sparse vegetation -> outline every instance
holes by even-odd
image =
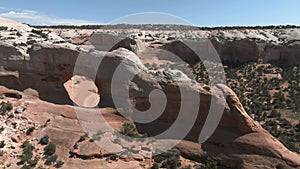
[[[88,134],[87,133],[85,134],[79,138],[78,142],[82,142],[86,140],[88,138]]]
[[[39,157],[36,156],[32,161],[31,159],[27,161],[27,164],[31,167],[35,167],[37,164],[39,160]]]
[[[23,152],[20,158],[20,162],[18,163],[23,164],[25,164],[27,161],[27,163],[29,162],[30,164],[30,159],[31,161],[33,155],[33,151],[35,148],[29,141],[25,141],[25,143],[24,141],[21,147],[23,150]]]
[[[0,148],[4,148],[5,146],[5,142],[4,141],[0,141]]]
[[[74,149],[78,149],[78,144],[76,142],[73,147]]]
[[[21,36],[23,35],[19,32],[17,32],[16,35],[20,37]]]
[[[1,150],[0,151],[0,157],[2,157],[5,153],[5,151]]]
[[[26,135],[31,135],[32,133],[35,129],[35,127],[31,127],[26,131]]]
[[[116,154],[111,154],[108,158],[108,160],[116,161],[118,159],[118,155]]]
[[[181,163],[179,159],[180,155],[178,153],[174,152],[171,152],[167,153],[163,153],[158,155],[154,157],[154,162],[155,162],[153,166],[152,165],[152,169],[160,168],[175,169],[179,168],[181,165]]]
[[[126,135],[127,136],[137,138],[142,138],[147,136],[144,134],[140,134],[136,128],[136,126],[134,124],[130,123],[123,123],[122,128],[123,126],[122,130],[122,134]]]
[[[247,113],[253,117],[256,120],[264,124],[262,126],[291,150],[300,153],[300,144],[297,133],[295,120],[300,118],[299,106],[300,98],[299,82],[300,76],[300,66],[279,67],[271,64],[259,64],[255,63],[235,64],[232,63],[225,66],[227,85],[237,94]],[[192,66],[192,68],[196,76],[197,81],[205,84],[209,84],[208,74],[202,62]]]
[[[47,145],[49,142],[49,137],[50,136],[46,135],[40,139],[39,144],[43,145]]]
[[[7,112],[12,110],[13,108],[12,103],[8,102],[1,102],[0,105],[0,114],[3,115]]]
[[[48,37],[48,35],[44,33],[43,32],[42,30],[32,29],[32,31],[31,32],[35,34],[39,35],[43,38],[47,39]]]
[[[6,31],[8,28],[9,27],[1,26],[0,27],[0,31],[4,31],[2,30]]]
[[[57,159],[57,155],[56,154],[52,154],[54,155],[49,156],[46,160],[44,164],[48,166],[49,166],[55,163]]]
[[[56,151],[56,145],[54,143],[50,142],[44,149],[44,154],[45,156],[49,156],[53,155]]]
[[[214,159],[211,157],[207,157],[206,161],[205,162],[205,169],[218,169],[218,161]]]
[[[58,160],[54,166],[56,168],[61,168],[63,165],[65,163],[60,160]]]

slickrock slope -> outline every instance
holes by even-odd
[[[164,39],[156,40],[160,34],[156,33],[139,38],[126,39],[112,48],[108,45],[110,52],[100,50],[98,45],[105,47],[106,41],[88,42],[84,40],[92,34],[92,30],[47,30],[39,32],[18,26],[12,30],[8,28],[0,32],[1,37],[0,52],[0,84],[6,87],[0,87],[1,100],[12,103],[13,109],[8,111],[6,115],[1,115],[1,124],[5,129],[1,136],[6,139],[5,154],[0,159],[0,165],[9,168],[17,168],[18,155],[22,153],[20,147],[23,141],[28,140],[36,147],[35,155],[41,155],[44,147],[38,143],[40,139],[47,134],[52,142],[56,144],[58,158],[64,162],[63,168],[148,168],[152,166],[153,160],[137,156],[116,160],[106,160],[108,156],[112,155],[86,138],[78,142],[85,133],[81,127],[76,115],[75,109],[86,112],[83,122],[90,124],[96,124],[94,114],[101,113],[109,124],[116,130],[121,130],[122,123],[128,121],[119,115],[114,106],[113,98],[119,98],[125,109],[129,102],[135,102],[134,106],[139,110],[146,110],[150,108],[149,93],[156,88],[165,92],[167,103],[162,115],[153,122],[146,124],[136,124],[138,129],[151,135],[158,134],[170,127],[177,118],[181,101],[179,88],[189,94],[186,99],[190,100],[200,96],[199,105],[195,106],[194,102],[186,102],[187,110],[183,121],[188,122],[192,111],[196,110],[195,123],[183,141],[174,148],[180,151],[182,156],[201,162],[208,156],[213,156],[221,161],[221,166],[228,168],[300,168],[300,155],[290,151],[274,138],[247,114],[235,93],[225,85],[219,84],[214,87],[206,88],[188,78],[185,74],[178,70],[149,70],[143,64],[139,53],[149,46],[157,44],[157,48],[172,50],[177,49],[176,41]],[[286,60],[288,64],[293,64],[298,61],[298,48],[294,44],[295,49],[287,51],[295,53],[285,56],[282,48],[291,48],[282,46],[274,36],[275,46],[279,46],[279,60],[272,58],[266,60],[260,49],[252,51],[251,47],[257,46],[257,41],[249,40],[232,41],[233,32],[224,35],[227,40],[217,40],[217,43],[223,43],[217,49],[224,61],[235,62],[243,62],[260,59],[264,61],[277,61]],[[95,83],[99,90],[101,108],[86,108],[73,106],[71,100],[75,99],[69,94],[72,82],[64,83],[72,78],[76,60],[80,55],[86,58],[85,63],[76,68],[85,72],[96,72],[96,77],[86,77],[95,79]],[[198,144],[200,133],[208,115],[209,107],[219,105],[225,101],[225,108],[218,127],[212,136],[204,144]],[[115,93],[111,93],[112,79],[115,74],[116,69],[119,65],[126,74],[137,75],[130,81],[122,78],[127,76],[121,76],[116,80],[120,88],[114,88]],[[214,33],[214,38],[222,36],[216,32],[196,32],[199,36],[208,37]],[[237,49],[240,42],[250,51]],[[122,149],[126,147],[125,143],[115,143]],[[27,130],[31,127],[35,127],[34,131],[26,135]],[[99,67],[94,67],[100,59],[103,59]],[[179,38],[180,33],[175,31],[175,38]],[[94,92],[87,90],[94,96],[98,97]],[[4,26],[10,25],[13,23],[5,22]],[[11,31],[15,32],[15,35],[8,35]],[[167,37],[171,37],[172,32],[168,32]],[[213,97],[217,102],[210,103]],[[43,165],[43,159],[37,165]],[[78,36],[85,36],[81,38],[73,39]],[[183,54],[190,51],[182,50]],[[226,95],[226,100],[223,99],[222,95]],[[95,50],[92,44],[97,44]],[[166,139],[176,139],[176,136]],[[214,46],[219,46],[214,41]],[[191,37],[185,34],[185,38]],[[113,42],[117,40],[111,37]],[[84,81],[84,77],[78,81]],[[115,34],[121,33],[116,30]],[[154,98],[159,101],[160,97]],[[21,107],[25,107],[20,112]],[[179,42],[179,46],[183,44]]]

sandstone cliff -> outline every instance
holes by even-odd
[[[16,140],[9,138],[15,132],[19,136],[17,141],[9,141],[14,147],[27,138],[34,142],[38,141],[30,136],[24,136],[25,130],[32,125],[38,126],[33,136],[39,138],[46,134],[58,145],[58,153],[65,163],[65,168],[95,168],[100,165],[104,168],[116,167],[123,168],[142,168],[141,158],[136,157],[133,159],[108,163],[102,157],[110,155],[95,144],[87,141],[79,144],[79,150],[74,150],[74,146],[84,133],[76,116],[76,109],[88,112],[83,121],[87,124],[97,124],[93,116],[98,110],[78,107],[72,105],[73,96],[69,97],[69,89],[65,90],[64,84],[73,77],[75,64],[79,56],[85,58],[83,63],[76,67],[81,76],[85,76],[94,80],[101,98],[100,106],[103,114],[113,128],[120,130],[121,124],[128,120],[118,114],[119,108],[128,108],[132,102],[135,109],[143,111],[161,104],[159,96],[154,95],[150,105],[149,94],[154,90],[162,90],[166,95],[166,106],[161,115],[152,122],[144,124],[136,123],[138,129],[151,135],[157,135],[170,127],[177,120],[181,106],[187,108],[182,119],[182,125],[189,125],[191,118],[195,121],[182,142],[175,147],[183,156],[201,162],[206,156],[213,156],[220,159],[222,167],[233,168],[275,168],[281,166],[288,168],[300,167],[300,158],[299,154],[291,152],[265,130],[247,114],[235,93],[224,84],[220,84],[206,88],[190,79],[183,72],[176,70],[149,70],[142,63],[139,53],[148,47],[162,49],[181,54],[182,58],[189,63],[197,61],[190,58],[194,52],[185,47],[181,46],[185,44],[176,40],[159,39],[154,35],[149,35],[144,38],[138,38],[126,39],[111,47],[109,43],[100,38],[90,42],[86,41],[76,45],[69,43],[66,35],[61,37],[48,30],[42,31],[47,37],[42,34],[30,39],[32,29],[22,29],[22,37],[15,46],[11,38],[4,39],[0,46],[1,85],[0,92],[4,99],[10,100],[14,106],[26,106],[26,113],[16,116],[23,129],[9,130],[5,135],[5,139]],[[229,35],[222,35],[228,38],[224,40],[218,39],[218,32],[205,32],[205,36],[211,39],[223,61],[233,62],[264,61],[284,61],[288,64],[298,64],[298,50],[297,45],[286,46],[278,42],[271,42],[262,49],[257,40],[251,40],[247,37],[241,40],[231,40]],[[211,107],[217,107],[225,103],[220,122],[216,130],[206,142],[198,145],[199,137],[201,141],[201,131],[208,117],[208,113]],[[114,82],[115,71],[119,66],[126,74],[121,74]],[[7,93],[19,93],[23,98],[18,99],[7,97]],[[15,164],[17,158],[15,150],[6,151],[12,154],[10,161]],[[13,126],[11,116],[5,116],[6,126]],[[179,140],[180,132],[179,132],[167,139]],[[126,145],[114,143],[120,148],[118,153],[125,149]],[[112,93],[111,89],[115,82],[120,86]],[[121,100],[120,105],[116,105],[115,97]],[[133,79],[128,80],[126,75],[135,75]],[[112,37],[111,42],[118,42],[118,38]],[[71,31],[71,39],[78,35]],[[104,46],[107,51],[100,51],[99,47]],[[199,104],[195,106],[195,99],[199,97]],[[182,101],[182,92],[188,94]],[[35,43],[31,44],[27,41],[35,39]],[[7,29],[1,36],[11,31]],[[10,113],[15,116],[14,108]],[[6,87],[13,88],[18,90],[6,89]],[[15,34],[14,39],[20,39]],[[96,49],[91,44],[97,44]],[[88,36],[93,34],[87,31]],[[25,42],[30,44],[20,45]],[[28,89],[23,92],[18,91]],[[124,114],[129,116],[133,114]],[[188,57],[184,55],[188,53]]]

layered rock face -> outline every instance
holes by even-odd
[[[177,76],[167,76],[173,73],[163,70],[155,72],[148,71],[134,53],[126,49],[121,48],[108,53],[104,52],[94,52],[85,56],[92,60],[103,58],[98,70],[95,83],[99,88],[101,95],[101,100],[106,106],[115,107],[113,97],[123,101],[125,109],[129,103],[134,102],[135,109],[146,110],[150,108],[149,99],[149,93],[156,88],[166,93],[167,102],[166,107],[160,117],[151,123],[145,124],[137,124],[138,128],[142,131],[155,135],[161,133],[173,124],[177,117],[179,112],[181,103],[185,101],[188,107],[195,107],[195,103],[192,95],[184,100],[182,100],[179,88],[184,88],[184,91],[196,93],[200,98],[199,109],[195,124],[186,139],[194,142],[198,142],[198,138],[209,111],[211,104],[222,104],[222,96],[226,95],[226,102],[224,111],[220,122],[217,129],[212,136],[207,142],[203,143],[201,151],[204,151],[221,159],[231,159],[233,163],[229,162],[222,165],[234,168],[240,166],[255,165],[253,164],[273,166],[280,165],[295,167],[300,165],[299,155],[293,153],[288,150],[278,141],[267,132],[256,122],[247,115],[237,97],[232,90],[224,85],[218,85],[209,91],[195,84],[181,72]],[[69,53],[67,49],[60,50],[56,48],[40,48],[33,52],[35,63],[44,63],[45,67],[27,70],[33,75],[57,77],[43,83],[44,79],[37,79],[32,81],[33,85],[52,84],[59,85],[72,76],[72,70],[76,56],[74,51]],[[125,74],[132,74],[136,75],[132,81],[117,81],[119,87],[114,95],[111,93],[112,79],[115,73],[116,69],[120,64]],[[215,103],[211,103],[212,96],[218,99]],[[66,56],[67,60],[62,60],[59,54]],[[189,112],[185,112],[186,120],[189,120]],[[130,93],[129,98],[122,88],[122,87]],[[197,152],[196,157],[201,158],[201,152]],[[221,151],[224,157],[218,155]],[[86,72],[88,68],[82,67]],[[53,49],[56,54],[51,54]],[[191,100],[189,104],[186,100]],[[36,74],[33,70],[37,70]],[[25,83],[30,83],[30,80]],[[156,126],[154,131],[153,126]]]
[[[261,29],[244,28],[236,29],[202,30],[193,27],[187,28],[186,27],[173,29],[166,31],[160,31],[154,26],[153,30],[147,30],[130,29],[126,30],[118,29],[118,26],[114,26],[114,30],[98,30],[99,33],[110,34],[111,38],[107,37],[102,41],[101,45],[109,43],[119,38],[123,39],[127,36],[127,39],[120,42],[115,46],[126,48],[138,54],[147,47],[166,50],[172,52],[177,55],[185,61],[192,63],[198,61],[194,51],[187,47],[184,41],[198,41],[204,39],[209,39],[214,46],[223,62],[234,64],[244,63],[256,61],[267,63],[272,62],[282,65],[295,65],[299,64],[299,43],[300,37],[299,28],[282,28],[278,27]],[[93,40],[94,35],[91,31],[87,33],[87,29],[82,31],[78,31],[74,34],[63,34],[63,38],[68,40],[74,36],[77,37],[81,37],[83,33],[85,37],[89,33]],[[52,30],[58,32],[60,30]]]
[[[0,75],[2,85],[18,88],[26,88],[31,87],[37,90],[41,97],[65,100],[70,101],[69,97],[63,86],[74,74],[88,77],[95,81],[101,97],[101,106],[130,110],[134,109],[144,111],[153,108],[155,114],[159,109],[154,109],[165,102],[166,106],[158,117],[149,123],[136,123],[139,130],[153,135],[160,134],[174,124],[181,112],[182,117],[181,126],[188,125],[192,122],[192,127],[187,134],[184,141],[176,147],[180,151],[188,157],[199,161],[209,155],[219,158],[222,162],[222,166],[230,168],[274,168],[280,166],[291,168],[300,167],[300,159],[299,154],[291,152],[265,130],[247,114],[235,93],[229,88],[223,84],[219,84],[206,88],[190,79],[183,72],[176,70],[148,70],[141,61],[138,55],[144,49],[146,42],[138,42],[134,40],[125,39],[114,46],[105,47],[105,41],[95,41],[77,48],[66,42],[62,44],[50,44],[44,43],[32,45],[26,54],[19,48],[4,44],[0,44],[0,53],[1,65],[4,73]],[[59,144],[63,158],[68,160],[66,165],[73,167],[81,163],[72,159],[68,159],[69,151],[76,142],[81,133],[73,106],[65,106],[52,104],[40,101],[36,98],[33,99],[28,96],[28,100],[33,101],[36,99],[39,104],[28,103],[31,111],[43,112],[43,116],[37,113],[28,116],[41,120],[50,115],[54,121],[47,131],[55,142]],[[242,62],[255,61],[262,58],[263,61],[280,61],[285,60],[289,64],[299,61],[297,53],[299,49],[288,50],[288,47],[267,47],[263,52],[256,42],[248,40],[239,40],[241,41],[225,42],[217,41],[213,43],[224,61],[233,62]],[[212,112],[217,116],[221,114],[221,118],[217,128],[206,142],[197,144],[204,125],[208,118],[211,107],[221,107],[224,103],[224,110]],[[155,46],[150,40],[150,47],[162,49],[177,53],[186,61],[197,62],[189,58],[195,54],[186,47],[180,47],[183,43],[175,41],[156,42]],[[116,122],[125,121],[123,117],[116,117],[114,113],[106,112],[110,119],[117,119]],[[153,94],[152,101],[150,95],[153,90],[158,90],[165,93],[165,98],[160,95]],[[88,52],[85,47],[95,43],[98,45]],[[125,111],[126,116],[133,116],[132,111]],[[109,52],[99,50],[102,44]],[[96,166],[85,161],[84,165],[94,167]],[[164,139],[178,139],[175,132],[174,136]],[[97,152],[102,153],[98,151],[92,153],[92,157],[97,157]],[[83,59],[81,63],[76,65],[77,59]],[[282,48],[292,53],[284,53]],[[96,150],[89,146],[88,150]],[[112,36],[111,42],[116,42]],[[97,145],[88,144],[93,147]],[[273,52],[268,52],[269,48]],[[64,125],[65,121],[69,125]],[[69,127],[73,125],[77,128]],[[134,162],[132,165],[137,166]]]

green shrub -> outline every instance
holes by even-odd
[[[21,36],[23,35],[19,32],[17,32],[16,35],[20,37]]]
[[[0,31],[5,30],[9,29],[7,28],[9,27],[1,26],[0,27]]]
[[[31,159],[33,154],[32,151],[36,148],[31,144],[28,142],[30,141],[26,141],[22,144],[21,148],[23,148],[23,152],[21,156],[20,163],[23,164],[26,162],[27,162]]]
[[[207,158],[205,162],[205,168],[208,169],[218,169],[218,161],[214,159],[211,157],[207,157]]]
[[[292,128],[292,124],[287,120],[283,118],[279,118],[281,119],[277,119],[279,120],[281,124],[279,125],[283,128],[288,129]]]
[[[300,120],[299,123],[295,126],[295,130],[296,132],[300,132]]]
[[[116,161],[118,157],[119,156],[115,154],[111,154],[108,158],[110,159],[108,160]]]
[[[31,161],[31,159],[27,161],[28,165],[32,167],[35,167],[37,164],[39,160],[40,159],[36,156],[33,161],[32,159]]]
[[[78,144],[76,142],[73,147],[74,149],[78,149]]]
[[[49,137],[50,136],[46,135],[40,139],[39,144],[43,145],[47,145],[49,142]]]
[[[191,169],[192,168],[191,165],[187,165],[189,166],[182,167],[181,169]]]
[[[60,159],[59,162],[58,160],[54,166],[56,168],[61,168],[63,166],[64,162],[63,163]]]
[[[151,168],[152,169],[159,169],[160,168],[158,163],[155,162]]]
[[[169,152],[171,153],[163,153],[158,155],[154,157],[154,160],[157,165],[153,166],[156,167],[158,167],[160,163],[162,168],[172,169],[176,169],[181,166],[181,164],[179,160],[180,155],[174,152]]]
[[[28,165],[25,165],[20,168],[22,169],[32,169],[32,167]]]
[[[272,118],[277,117],[281,117],[281,114],[275,110],[272,110],[269,117]]]
[[[39,35],[43,38],[48,38],[47,34],[43,33],[43,31],[34,29],[33,28],[31,32],[35,34]]]
[[[0,157],[2,157],[5,153],[5,151],[1,150],[0,151]]]
[[[44,164],[48,166],[49,166],[55,163],[57,159],[57,155],[55,154],[53,155],[48,157],[45,162]]]
[[[131,123],[123,123],[122,128],[123,126],[122,130],[122,134],[123,134],[130,137],[139,138],[145,137],[145,135],[139,133],[137,130],[135,125]]]
[[[88,134],[86,132],[86,134],[80,137],[78,141],[78,142],[82,142],[86,140],[88,138]]]
[[[7,111],[9,111],[13,109],[12,103],[8,102],[7,103],[5,102],[1,102],[0,107],[1,105],[0,110],[0,114],[4,115]]]
[[[280,140],[284,145],[285,147],[294,152],[297,152],[297,149],[295,143],[291,142],[292,141],[286,140],[280,139]]]
[[[50,142],[44,149],[44,155],[49,156],[53,155],[56,151],[56,145],[54,143]]]
[[[35,127],[33,127],[29,128],[26,132],[26,135],[31,135],[31,134],[35,129]]]
[[[0,141],[0,148],[4,148],[5,144],[5,142],[4,141]]]

